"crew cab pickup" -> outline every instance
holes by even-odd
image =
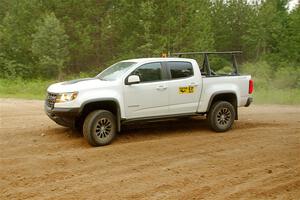
[[[58,124],[63,126],[79,128],[90,145],[95,146],[107,145],[113,140],[117,133],[121,131],[122,124],[139,120],[154,120],[159,119],[202,115],[206,116],[209,125],[215,132],[224,132],[230,129],[234,121],[238,119],[238,107],[245,106],[249,106],[252,101],[253,82],[250,75],[243,76],[238,74],[235,58],[236,52],[223,52],[232,55],[233,61],[233,72],[229,74],[219,75],[213,72],[210,68],[208,57],[211,53],[204,51],[204,62],[200,68],[196,60],[188,58],[175,57],[161,58],[145,58],[126,60],[117,63],[109,67],[93,78],[88,78],[63,82],[50,85],[47,90],[47,97],[45,101],[45,110],[47,115]],[[189,55],[181,52],[181,54],[173,54],[176,56]]]

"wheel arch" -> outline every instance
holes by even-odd
[[[121,110],[120,105],[118,100],[113,98],[101,98],[99,99],[95,99],[89,100],[83,103],[80,108],[79,113],[80,113],[78,119],[77,117],[76,123],[80,126],[82,126],[83,123],[85,118],[87,117],[87,115],[93,111],[101,109],[106,110],[111,112],[116,116],[117,122],[117,130],[120,131],[121,129]]]
[[[211,95],[207,108],[207,112],[209,112],[210,109],[213,104],[218,101],[226,101],[231,103],[234,107],[236,113],[235,118],[235,120],[238,120],[238,101],[236,93],[231,91],[225,91],[227,92],[221,91],[223,92],[216,92]]]

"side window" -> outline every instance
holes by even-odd
[[[162,68],[161,63],[155,62],[157,63],[151,63],[145,64],[139,67],[134,71],[133,70],[132,75],[138,75],[140,78],[141,82],[151,82],[158,81],[162,80],[161,70]]]
[[[168,66],[171,74],[171,79],[185,78],[188,77],[193,76],[193,68],[191,63],[187,62],[168,62]]]

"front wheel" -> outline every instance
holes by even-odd
[[[97,110],[92,112],[88,115],[84,121],[83,128],[83,134],[84,136],[87,140],[90,145],[95,146],[101,146],[109,144],[114,138],[117,132],[116,120],[114,115],[110,112],[105,110]]]
[[[226,101],[218,101],[213,104],[208,114],[208,121],[211,128],[212,129],[217,132],[224,132],[230,129],[231,128],[235,118],[236,113],[233,105],[230,103]]]

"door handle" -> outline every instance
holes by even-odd
[[[193,82],[188,85],[194,87],[198,86],[198,83]]]
[[[162,85],[158,86],[155,88],[158,90],[163,90],[167,89],[167,87]]]

